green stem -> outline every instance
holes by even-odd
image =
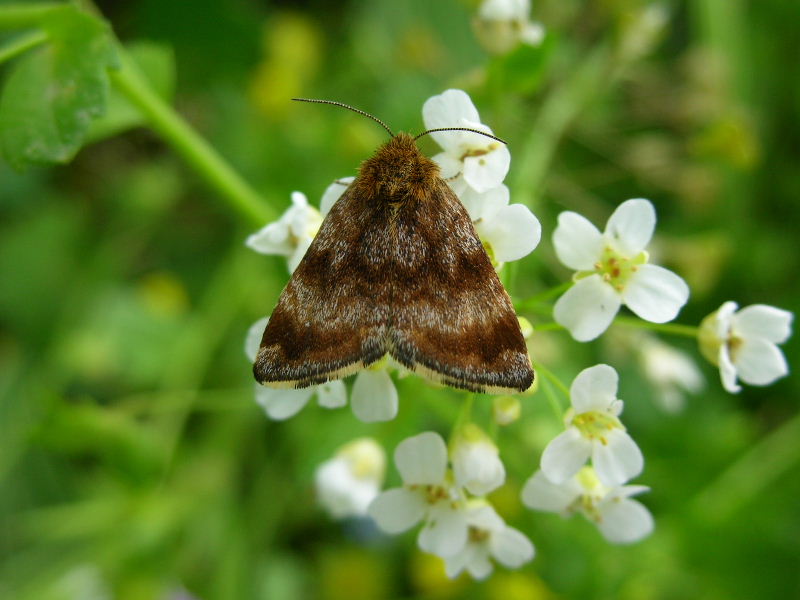
[[[541,363],[535,362],[534,365],[534,369],[539,372],[553,383],[562,393],[569,401],[570,395],[569,388],[551,371],[542,365]]]
[[[471,422],[471,416],[474,397],[474,393],[468,392],[462,404],[457,418],[453,427],[453,433],[466,424]]]
[[[6,29],[23,28],[37,25],[45,17],[52,11],[60,9],[69,5],[61,3],[34,3],[30,4],[7,5],[0,7],[0,29]]]
[[[148,120],[151,127],[169,144],[236,210],[254,225],[262,225],[277,216],[256,191],[251,188],[208,143],[189,126],[171,107],[154,92],[121,47],[120,48],[121,69],[110,71],[111,82],[129,101],[137,107]]]
[[[538,325],[534,326],[534,332],[551,331],[562,330],[566,328],[562,325],[555,322],[548,322],[550,323],[545,323]]]
[[[626,326],[657,331],[663,333],[693,338],[698,337],[699,327],[693,326],[670,323],[654,323],[636,318],[623,316],[616,316],[614,323]]]
[[[561,404],[547,379],[546,378],[541,381],[541,387],[556,418],[559,422],[563,422],[563,410]]]
[[[17,37],[0,49],[0,64],[12,59],[21,54],[47,41],[48,35],[42,31],[34,31]]]

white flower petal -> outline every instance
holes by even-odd
[[[472,188],[466,187],[463,193],[459,194],[459,199],[467,210],[473,222],[479,224],[484,221],[490,220],[503,208],[509,205],[510,195],[508,187],[502,184],[484,192],[477,192]]]
[[[569,427],[566,431],[560,434],[549,443],[543,452],[541,459],[541,469],[549,480],[557,485],[563,483],[579,471],[591,454],[592,446],[591,442],[582,436],[576,427]]]
[[[497,262],[508,262],[522,258],[534,250],[541,239],[541,225],[539,221],[527,207],[521,204],[512,204],[501,209],[493,218],[478,226],[478,232],[481,238],[488,242],[494,251],[494,257]]]
[[[621,253],[629,257],[634,257],[644,250],[652,237],[656,222],[656,216],[654,208],[651,202],[645,199],[631,199],[620,204],[608,220],[605,232],[605,236],[612,240],[614,246]]]
[[[453,579],[459,575],[466,567],[468,563],[472,558],[474,551],[474,545],[468,543],[465,547],[463,551],[450,556],[445,559],[445,572],[448,578]]]
[[[377,370],[365,369],[356,376],[351,395],[351,404],[353,412],[358,419],[364,422],[376,422],[392,420],[397,414],[398,408],[398,394],[389,374],[386,370],[382,369]]]
[[[683,279],[674,273],[660,266],[645,264],[639,266],[638,270],[631,275],[622,293],[623,302],[638,316],[645,320],[658,323],[663,323],[674,319],[689,297],[689,288]]]
[[[567,211],[559,214],[557,226],[553,234],[553,242],[558,259],[566,266],[577,271],[594,270],[596,263],[600,260],[603,248],[603,242],[602,235],[592,223],[578,213]]]
[[[405,488],[395,488],[380,493],[371,503],[368,508],[368,514],[384,532],[392,534],[398,533],[409,529],[421,520],[425,514],[427,504],[421,494]]]
[[[613,429],[606,436],[607,444],[597,443],[593,444],[592,461],[597,476],[604,485],[611,487],[622,484],[641,473],[643,466],[643,457],[639,448],[632,438],[624,431],[620,429]]]
[[[420,532],[418,539],[418,545],[422,550],[444,558],[454,555],[463,549],[467,541],[468,528],[464,513],[462,510],[452,508],[449,502],[440,502],[429,508],[427,522]]]
[[[305,210],[310,206],[308,202],[307,198],[304,193],[297,191],[293,191],[290,196],[291,198],[292,206],[287,213],[290,213],[291,209]]]
[[[539,46],[545,38],[545,28],[541,23],[535,22],[527,22],[523,27],[519,34],[520,36],[520,41],[525,44],[532,46]]]
[[[464,487],[472,494],[478,496],[486,495],[503,484],[505,480],[505,470],[503,464],[499,458],[497,447],[489,441],[477,441],[475,442],[460,442],[456,444],[452,457],[453,469],[457,484]]]
[[[599,530],[608,541],[621,544],[637,542],[650,534],[655,526],[651,513],[640,503],[634,500],[625,499],[621,500],[614,499],[600,504],[599,509],[601,519],[598,525]]]
[[[553,314],[556,321],[569,330],[574,339],[583,342],[593,340],[602,334],[608,327],[618,312],[621,302],[620,296],[612,286],[607,283],[596,273],[585,278],[579,280],[558,299],[555,305]]]
[[[769,385],[779,378],[788,374],[789,370],[785,357],[779,348],[774,344],[764,339],[756,338],[752,339],[744,339],[736,350],[734,356],[734,363],[740,379],[746,383],[760,386]]]
[[[327,187],[322,196],[320,204],[320,212],[323,217],[327,215],[331,208],[335,203],[344,193],[349,185],[356,177],[349,177],[341,178],[335,181]]]
[[[462,174],[462,163],[459,158],[445,152],[442,152],[432,157],[432,160],[438,164],[440,168],[440,177],[448,181],[448,182],[454,190],[460,196],[459,192],[455,190],[455,188],[450,180]],[[462,177],[459,177],[463,188],[464,186]]]
[[[246,238],[245,243],[246,246],[259,253],[267,255],[278,255],[287,256],[292,252],[293,248],[289,235],[289,229],[287,224],[282,221],[278,221],[269,224]]]
[[[492,534],[489,540],[489,550],[492,556],[500,563],[509,568],[517,568],[532,559],[534,555],[534,546],[527,537],[518,530],[514,528],[506,526],[500,531]]]
[[[720,348],[718,356],[718,362],[720,371],[721,381],[724,389],[730,393],[737,393],[741,391],[741,386],[737,384],[737,371],[732,361],[726,344],[723,344]]]
[[[615,488],[609,491],[604,500],[608,500],[614,498],[627,498],[650,491],[650,487],[642,485],[627,485]]]
[[[721,340],[726,340],[729,336],[732,325],[734,313],[738,310],[738,304],[732,301],[726,301],[716,312],[716,316],[714,320],[716,327],[716,331],[717,337]]]
[[[510,153],[506,146],[500,142],[485,138],[489,142],[488,146],[484,141],[483,147],[491,148],[487,153],[477,156],[467,156],[463,162],[463,177],[467,184],[478,192],[484,192],[500,185],[509,171],[511,158]],[[479,134],[470,134],[476,136]]]
[[[793,319],[793,313],[769,305],[758,304],[745,307],[733,316],[732,326],[736,334],[744,338],[764,338],[769,341],[778,344],[785,342],[791,334],[791,326]]]
[[[467,565],[467,570],[474,579],[478,580],[482,580],[489,576],[493,570],[493,566],[488,557],[488,552],[485,547],[478,545],[474,545],[474,551],[469,555],[469,559]]]
[[[506,526],[505,523],[492,506],[487,504],[482,506],[468,509],[465,516],[468,525],[485,531],[494,532],[500,531]]]
[[[370,503],[377,495],[379,491],[377,481],[359,479],[353,471],[353,467],[349,461],[341,457],[336,457],[321,464],[315,471],[315,487],[319,503],[324,507],[333,518],[340,519],[350,516],[364,516]]]
[[[609,409],[616,399],[619,378],[617,372],[610,365],[600,364],[585,369],[576,376],[570,388],[571,403],[577,414],[590,411],[605,411]]]
[[[307,403],[315,391],[315,386],[299,389],[273,389],[256,384],[256,389],[255,394],[257,403],[263,408],[268,416],[274,420],[285,420],[297,414]]]
[[[524,504],[532,509],[551,512],[563,513],[584,492],[578,482],[573,478],[560,485],[550,481],[542,471],[538,471],[527,480],[523,488],[521,496]]]
[[[528,17],[530,9],[530,0],[484,0],[479,9],[478,13],[481,18],[486,20],[501,21],[507,21],[522,20]]]
[[[246,335],[244,350],[246,355],[251,362],[254,362],[256,358],[264,331],[269,320],[269,317],[265,317],[260,319],[251,325]]]
[[[444,128],[457,126],[457,122],[463,119],[469,121],[480,122],[479,114],[467,93],[458,89],[449,89],[439,95],[431,97],[424,103],[422,111],[424,124],[426,129]],[[439,132],[430,134],[440,146],[446,150],[458,143],[455,137],[445,132]]]
[[[346,405],[347,401],[347,396],[346,387],[343,381],[339,380],[335,380],[324,383],[317,386],[317,400],[319,405],[326,408],[339,408]]]
[[[427,484],[436,485],[441,485],[444,481],[447,462],[447,449],[444,441],[440,435],[434,432],[424,432],[404,440],[397,446],[394,455],[395,463],[404,483],[408,485],[416,484],[421,485]]]

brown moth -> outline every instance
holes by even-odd
[[[504,393],[523,391],[531,386],[534,376],[517,316],[463,205],[439,173],[439,166],[417,149],[415,138],[403,132],[396,135],[379,119],[348,106],[330,101],[316,101],[343,106],[379,121],[393,137],[369,159],[363,162],[355,179],[327,214],[314,240],[285,287],[265,329],[254,366],[255,380],[272,388],[301,388],[345,377],[388,355],[409,369],[437,382],[475,392]]]

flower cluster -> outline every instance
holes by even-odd
[[[427,431],[401,441],[393,454],[403,485],[381,492],[386,460],[383,449],[373,438],[354,439],[317,468],[315,482],[319,502],[334,519],[370,517],[385,533],[400,533],[422,523],[417,538],[420,549],[443,558],[448,577],[467,572],[478,580],[489,576],[495,562],[514,569],[533,559],[534,545],[521,531],[507,525],[486,497],[505,483],[506,471],[494,441],[463,412],[448,444],[439,434]],[[739,392],[739,380],[752,385],[767,385],[788,373],[788,365],[779,347],[790,336],[793,313],[759,303],[739,310],[735,302],[726,302],[697,327],[670,324],[689,299],[689,287],[679,275],[651,263],[647,248],[655,231],[656,213],[650,200],[630,199],[617,206],[602,232],[583,216],[570,211],[560,213],[552,240],[557,258],[574,273],[571,284],[552,306],[553,328],[564,327],[576,341],[587,342],[600,337],[614,321],[623,305],[651,327],[697,337],[702,355],[719,368],[724,389]],[[645,458],[620,419],[624,403],[617,398],[618,374],[610,365],[599,364],[579,372],[569,389],[570,407],[563,416],[565,429],[543,449],[539,466],[524,485],[520,499],[529,508],[568,516],[581,512],[611,543],[632,543],[647,537],[654,528],[653,516],[635,497],[650,488],[628,483],[642,472]],[[428,99],[421,110],[426,129],[464,128],[475,131],[435,131],[430,134],[443,150],[433,157],[443,177],[464,206],[496,270],[531,253],[541,240],[541,224],[525,205],[510,203],[510,191],[503,182],[510,168],[510,152],[503,143],[475,132],[491,134],[466,92],[451,89]],[[260,253],[284,256],[290,273],[297,267],[329,210],[353,181],[352,177],[334,181],[325,191],[317,211],[300,191],[292,194],[290,207],[281,217],[247,238],[247,245]],[[696,394],[703,388],[703,377],[694,361],[649,333],[639,332],[633,339],[641,369],[651,382],[663,408],[680,410],[685,392]],[[356,374],[349,397],[354,415],[363,422],[388,421],[397,415],[399,398],[391,374],[402,377],[409,372],[387,357]],[[342,380],[300,389],[282,390],[256,386],[256,399],[271,419],[291,418],[315,396],[320,407],[337,408],[348,404],[348,391]],[[520,0],[485,0],[480,10],[480,22],[505,25],[514,35],[513,43],[531,42],[535,26],[528,22],[529,2]],[[496,425],[509,425],[519,419],[523,408],[517,398],[499,397],[493,399],[492,414]],[[246,355],[254,361],[268,317],[252,325],[245,346]],[[533,327],[521,317],[526,339]]]
[[[445,559],[447,576],[454,577],[465,570],[478,579],[488,576],[493,569],[490,557],[508,567],[515,568],[531,560],[534,554],[534,547],[524,534],[506,524],[483,495],[499,487],[505,481],[505,472],[494,444],[473,425],[456,438],[449,453],[444,441],[436,432],[424,432],[400,442],[395,451],[394,460],[403,482],[403,486],[383,491],[369,506],[368,512],[382,530],[392,534],[406,531],[420,522],[424,523],[417,539],[420,549]]]
[[[550,442],[542,454],[541,467],[526,483],[522,496],[523,502],[532,509],[558,512],[567,515],[579,511],[596,523],[605,537],[612,542],[633,542],[645,537],[652,529],[652,517],[642,505],[628,498],[632,495],[647,491],[647,487],[622,485],[642,472],[643,460],[641,452],[619,419],[624,403],[617,398],[618,375],[612,367],[601,364],[582,370],[574,380],[570,389],[571,407],[565,415],[566,430]],[[591,458],[592,466],[585,464]]]

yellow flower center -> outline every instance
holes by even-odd
[[[495,255],[493,248],[489,242],[485,240],[481,240],[483,246],[490,260],[493,267],[497,270],[502,264],[497,261]]]
[[[488,539],[490,535],[489,531],[470,526],[468,532],[468,538],[470,542],[479,543],[484,542]]]
[[[732,330],[727,331],[725,339],[721,339],[718,335],[718,327],[717,323],[719,310],[705,317],[700,325],[698,335],[698,343],[701,353],[709,362],[718,367],[719,365],[719,352],[720,348],[724,343],[727,347],[731,362],[735,362],[738,354],[744,342],[743,338],[739,336]]]
[[[429,504],[435,504],[440,501],[450,499],[450,494],[447,488],[442,486],[428,484],[424,485],[413,484],[407,487],[411,490],[420,490],[424,493],[425,501]]]
[[[575,502],[572,507],[572,510],[582,510],[586,517],[596,522],[601,522],[601,517],[597,507],[598,503],[603,497],[607,490],[600,481],[592,467],[584,465],[578,473],[577,478],[584,492]]]
[[[589,411],[577,415],[572,419],[572,423],[580,432],[582,436],[591,440],[597,440],[605,445],[608,443],[606,435],[615,428],[625,429],[618,418],[606,412],[594,411]]]
[[[638,270],[639,266],[648,263],[648,255],[645,250],[632,258],[626,256],[620,253],[608,244],[603,250],[600,260],[594,266],[595,271],[583,272],[578,274],[578,278],[584,277],[596,273],[601,275],[604,281],[612,285],[617,291],[622,292],[627,284],[631,276]]]
[[[462,161],[469,157],[476,157],[483,156],[489,153],[499,147],[499,143],[495,142],[491,142],[484,148],[471,148],[465,151],[462,155],[460,160]]]

